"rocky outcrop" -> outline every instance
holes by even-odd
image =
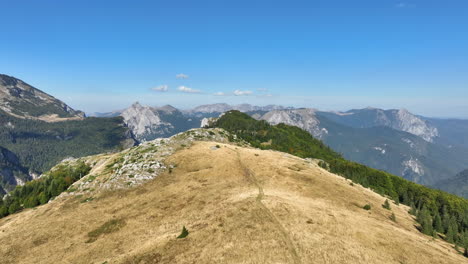
[[[320,128],[320,121],[316,117],[314,109],[292,109],[290,110],[277,110],[271,111],[262,116],[260,119],[268,122],[271,124],[276,125],[282,123],[293,126],[296,126],[307,131],[315,137],[320,139],[321,138],[328,133],[327,128]]]
[[[391,111],[394,117],[394,121],[390,123],[392,128],[410,133],[418,136],[429,142],[433,142],[435,137],[439,136],[438,129],[430,125],[425,121],[404,109],[402,109],[395,111]]]
[[[147,106],[143,106],[137,102],[136,102],[122,112],[121,115],[123,117],[126,124],[131,129],[137,140],[141,141],[145,141],[156,138],[159,136],[162,136],[170,132],[170,130],[174,129],[173,125],[162,121],[157,111],[152,108]]]

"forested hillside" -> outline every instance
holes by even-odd
[[[82,120],[74,120],[51,123],[37,120],[17,118],[0,111],[0,145],[11,154],[8,164],[12,164],[14,160],[17,167],[26,168],[26,174],[23,168],[20,173],[4,173],[0,172],[0,191],[4,188],[9,192],[12,188],[11,181],[16,181],[19,179],[24,182],[31,179],[27,172],[28,170],[30,174],[39,174],[47,170],[65,158],[70,157],[80,157],[115,150],[133,145],[134,141],[128,128],[124,126],[123,122],[121,117],[111,118],[86,118]],[[8,168],[6,159],[2,170]]]
[[[411,213],[417,215],[416,219],[420,224],[420,231],[428,235],[441,238],[464,247],[468,248],[468,200],[460,197],[413,183],[400,177],[353,162],[348,161],[313,137],[307,132],[298,128],[282,124],[273,126],[264,121],[258,121],[243,113],[236,111],[230,111],[218,119],[212,126],[225,129],[234,134],[239,138],[248,142],[255,147],[263,149],[270,149],[282,151],[301,157],[309,157],[323,160],[320,165],[334,173],[341,175],[392,199],[397,203],[401,202],[411,207]]]

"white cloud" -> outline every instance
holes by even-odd
[[[167,92],[168,90],[168,85],[162,85],[152,88],[153,91],[162,92]]]
[[[247,90],[243,90],[245,91],[239,90],[235,90],[234,93],[235,96],[243,96],[250,95],[254,92]]]
[[[266,88],[258,88],[257,91],[262,92],[266,92],[269,90]]]
[[[416,6],[415,4],[404,2],[400,2],[396,4],[395,7],[398,8],[415,8]]]
[[[227,95],[223,92],[217,92],[212,95],[219,96],[223,96]]]
[[[193,89],[189,87],[184,86],[180,86],[179,88],[178,86],[178,90],[181,92],[188,93],[201,93],[201,91],[199,90]]]
[[[179,74],[177,74],[176,77],[178,79],[187,79],[190,77],[188,75],[181,73]]]
[[[395,7],[399,8],[403,8],[407,6],[407,4],[403,2],[401,2],[395,5],[397,6]]]

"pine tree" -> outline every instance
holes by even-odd
[[[391,210],[389,201],[388,200],[387,198],[382,206],[384,208],[388,210]]]
[[[415,204],[412,202],[410,206],[411,208],[409,211],[410,214],[415,215],[417,214],[417,210]]]
[[[177,238],[179,239],[187,237],[189,233],[185,226],[184,225],[181,233]]]
[[[444,232],[444,229],[442,224],[442,220],[439,214],[440,213],[436,213],[436,214],[433,221],[433,227],[437,232],[442,233]]]
[[[450,243],[454,243],[455,239],[455,231],[452,225],[450,224],[449,224],[446,234],[446,241],[448,241]]]
[[[418,211],[417,217],[417,221],[421,224],[421,232],[427,235],[433,236],[432,218],[429,212],[426,207],[423,207],[423,209]]]
[[[18,201],[13,201],[15,202],[11,203],[11,205],[10,205],[8,210],[9,214],[12,214],[20,210],[21,208],[21,207]]]

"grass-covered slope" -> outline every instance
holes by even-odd
[[[282,124],[275,126],[270,125],[264,121],[258,121],[243,113],[236,111],[229,111],[216,121],[213,126],[225,129],[240,138],[261,149],[271,149],[286,152],[301,157],[309,157],[323,160],[322,165],[332,172],[341,175],[375,191],[380,194],[388,196],[397,201],[413,207],[412,212],[417,215],[417,219],[421,226],[421,231],[429,235],[438,236],[438,233],[449,242],[455,242],[464,247],[468,247],[468,200],[460,197],[413,183],[400,177],[353,162],[348,161],[319,141],[315,139],[307,132],[295,127]]]
[[[346,264],[363,263],[396,264],[437,263],[456,264],[465,263],[466,259],[448,243],[422,234],[415,229],[413,217],[409,215],[407,206],[390,203],[390,209],[383,208],[386,198],[321,168],[315,162],[279,152],[245,147],[222,140],[222,132],[205,142],[197,141],[217,130],[199,129],[178,138],[164,139],[169,145],[152,141],[122,152],[84,158],[93,167],[91,172],[76,183],[71,188],[83,183],[92,175],[96,176],[92,183],[107,179],[107,170],[119,171],[131,167],[134,171],[125,171],[119,177],[128,181],[147,174],[144,164],[163,160],[168,169],[151,174],[153,178],[140,185],[114,190],[96,188],[96,192],[69,192],[44,205],[17,213],[0,219],[0,256],[3,263],[104,263],[121,264],[144,263],[175,264],[196,263],[283,263]],[[370,210],[364,210],[363,205],[370,205]]]

